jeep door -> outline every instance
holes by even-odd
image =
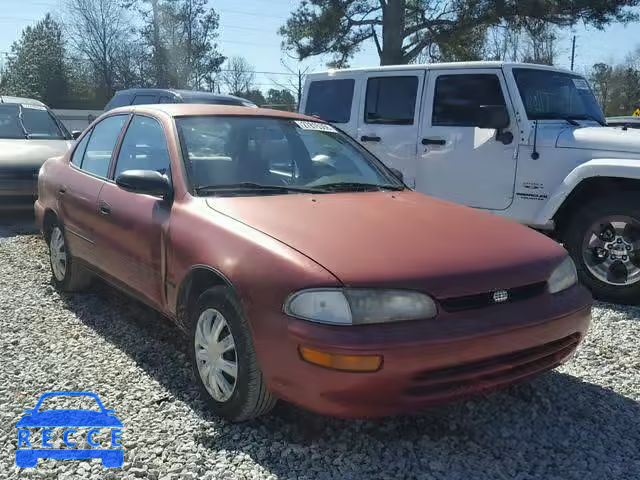
[[[467,69],[431,70],[428,78],[418,145],[416,190],[431,195],[473,207],[495,210],[505,210],[512,204],[517,161],[518,128],[513,106],[510,100],[502,69]],[[510,141],[497,139],[496,129],[479,128],[480,106],[505,106],[510,119],[509,127],[504,131],[514,134]]]

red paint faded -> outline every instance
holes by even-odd
[[[196,105],[156,105],[112,110],[108,115],[137,111],[159,119],[168,141],[175,195],[173,201],[121,191],[112,181],[90,176],[69,164],[69,155],[45,162],[40,179],[40,195],[35,207],[37,220],[45,230],[45,214],[56,215],[66,226],[70,251],[103,277],[151,305],[184,327],[180,294],[192,269],[203,265],[224,274],[237,293],[251,329],[261,369],[273,394],[314,411],[346,417],[385,415],[426,406],[507,384],[556,366],[569,356],[586,332],[590,318],[590,295],[578,285],[553,296],[543,288],[530,298],[503,305],[484,306],[456,312],[443,309],[443,300],[546,282],[553,269],[566,257],[566,252],[552,240],[515,223],[411,192],[349,193],[200,198],[188,193],[173,116],[196,115],[251,115],[309,119],[300,115],[259,109]],[[291,293],[308,287],[346,286],[414,289],[432,295],[440,307],[435,319],[380,325],[345,327],[319,325],[284,315],[283,303]],[[379,372],[362,374],[331,371],[301,361],[298,352],[300,344],[329,352],[383,355],[383,366]],[[110,203],[112,215],[101,216],[97,206],[102,202]]]

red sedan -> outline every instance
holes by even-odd
[[[53,281],[60,290],[71,291],[85,287],[96,275],[170,317],[187,335],[197,380],[216,414],[237,422],[267,413],[278,397],[320,413],[349,417],[379,416],[408,411],[503,386],[553,368],[569,358],[586,333],[590,319],[591,297],[577,282],[575,268],[564,249],[542,235],[512,222],[409,191],[398,176],[350,138],[318,119],[270,110],[200,105],[157,105],[120,108],[106,113],[87,129],[68,155],[47,161],[40,172],[36,217],[50,248]]]

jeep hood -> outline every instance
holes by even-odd
[[[64,140],[8,139],[0,139],[0,170],[29,170],[37,173],[40,167],[47,159],[64,155],[72,145],[71,141]]]
[[[331,272],[345,285],[362,287],[407,288],[425,291],[439,298],[447,298],[544,282],[566,255],[565,250],[547,237],[523,226],[492,215],[409,191],[399,192],[343,193],[337,194],[301,194],[243,197],[210,198],[206,201],[210,207],[280,241],[313,260]]]
[[[557,138],[556,145],[559,148],[567,148],[623,152],[640,154],[640,131],[632,129],[626,130],[610,127],[584,127],[582,128],[568,128],[562,131]]]

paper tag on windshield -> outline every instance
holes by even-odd
[[[327,132],[336,133],[337,131],[335,128],[328,124],[321,123],[317,122],[301,121],[294,121],[301,129],[306,130],[311,130]]]
[[[586,80],[581,78],[574,78],[573,81],[575,87],[580,90],[589,90],[589,86]]]
[[[22,108],[32,109],[37,110],[46,110],[46,108],[42,106],[29,104],[21,104]]]

